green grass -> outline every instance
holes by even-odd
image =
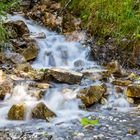
[[[15,8],[16,7],[18,2],[20,1],[18,0],[0,0],[0,44],[4,42],[5,42],[6,39],[8,39],[8,35],[5,28],[3,26],[3,22],[5,21],[6,17],[6,11],[12,9],[10,8]]]
[[[67,9],[75,15],[76,15],[82,19],[83,23],[83,27],[87,29],[94,35],[104,38],[108,36],[109,37],[110,36],[115,38],[120,41],[121,39],[125,37],[129,39],[140,39],[140,0],[72,0]],[[58,0],[64,5],[67,1],[68,0]]]

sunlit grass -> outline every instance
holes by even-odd
[[[87,28],[93,35],[97,35],[101,37],[111,36],[119,39],[120,40],[124,37],[132,39],[140,38],[140,1],[138,0],[72,0],[68,8],[71,11],[73,11],[73,13],[82,19],[83,23],[83,27]],[[59,0],[64,4],[65,4],[66,0]]]

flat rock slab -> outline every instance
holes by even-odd
[[[49,69],[47,72],[46,77],[50,77],[49,76],[51,77],[58,82],[63,83],[73,84],[77,84],[80,83],[83,76],[84,75],[78,72],[73,71],[60,68],[51,68],[53,69]]]

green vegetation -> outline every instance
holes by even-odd
[[[92,125],[98,125],[99,124],[99,120],[98,119],[94,120],[90,120],[87,118],[82,118],[80,122],[83,126]]]
[[[18,0],[0,0],[0,43],[2,43],[6,40],[8,36],[6,31],[4,27],[3,28],[3,23],[6,18],[6,11],[11,9],[12,8],[13,8],[18,5],[16,4],[20,1]]]
[[[83,27],[87,29],[94,35],[96,35],[103,38],[110,37],[110,36],[115,38],[119,41],[123,38],[125,37],[129,39],[140,39],[140,0],[72,0],[70,4],[68,5],[67,9],[75,15],[76,15],[82,19],[83,23]],[[58,0],[64,5],[67,3],[67,0]]]

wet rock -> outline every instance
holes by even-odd
[[[25,64],[17,64],[16,69],[18,71],[28,72],[33,70],[32,66],[28,63],[23,63]]]
[[[78,60],[74,62],[74,66],[77,67],[81,67],[85,65],[84,61],[80,60]]]
[[[20,55],[22,54],[10,52],[6,52],[4,53],[0,53],[0,60],[3,64],[7,63],[8,64],[19,64],[27,62],[26,61],[24,57],[25,56]]]
[[[4,84],[0,84],[0,100],[4,100],[5,96],[9,93],[10,93],[11,89],[11,87],[9,83],[6,84],[5,82]]]
[[[45,83],[38,83],[37,86],[37,88],[43,89],[47,89],[51,86],[49,84]]]
[[[115,89],[116,93],[123,93],[123,88],[120,86],[115,86]]]
[[[139,109],[140,109],[140,104],[136,107]]]
[[[45,33],[43,32],[40,33],[31,35],[30,37],[33,38],[41,39],[45,39],[46,37]]]
[[[0,71],[0,100],[3,100],[7,94],[8,93],[10,93],[11,89],[13,84],[11,79],[9,79],[5,73],[1,70]]]
[[[100,101],[101,104],[103,105],[107,105],[108,102],[106,98],[102,97]]]
[[[21,37],[25,34],[29,34],[29,30],[27,26],[24,22],[25,21],[19,20],[15,21],[10,21],[6,23],[5,24],[6,27],[9,33],[9,37],[13,39],[15,38],[16,40],[17,37]]]
[[[104,73],[105,72],[107,71],[97,71],[93,69],[89,69],[87,70],[83,70],[82,72],[84,76],[84,77],[88,77],[90,79],[94,81],[98,80],[102,80],[108,77],[109,76],[105,76]]]
[[[69,70],[58,68],[51,68],[53,69],[49,69],[45,77],[49,79],[50,77],[56,81],[58,82],[72,84],[76,84],[80,83],[83,75],[80,73]]]
[[[112,74],[117,77],[127,76],[127,74],[124,70],[120,65],[118,62],[119,61],[113,61],[109,63],[108,63],[107,67],[109,74]]]
[[[132,104],[134,104],[134,102],[135,102],[133,98],[127,97],[127,101]]]
[[[13,50],[18,53],[19,53],[25,57],[26,61],[29,61],[37,57],[39,50],[39,48],[36,43],[34,39],[28,36],[25,35],[21,38],[23,39],[13,39],[12,42],[14,48]]]
[[[32,117],[38,119],[46,119],[47,121],[51,118],[56,116],[56,114],[49,109],[43,102],[41,102],[35,106],[32,110]]]
[[[46,83],[31,83],[30,86],[41,89],[48,89],[50,86],[50,84]]]
[[[30,79],[33,80],[39,80],[39,81],[44,79],[44,72],[39,71],[35,70],[31,71],[30,70],[27,74]]]
[[[60,28],[62,25],[61,26],[62,22],[62,18],[58,16],[48,12],[45,12],[45,14],[43,18],[43,21],[44,25],[49,27],[55,30],[57,29],[55,28]]]
[[[29,91],[29,92],[31,96],[37,98],[35,99],[39,100],[43,98],[45,94],[45,90],[37,89],[35,88]],[[31,85],[30,84],[30,86],[31,86]]]
[[[22,50],[21,54],[25,57],[26,61],[32,60],[33,59],[37,57],[39,49],[37,45],[35,44],[37,43],[31,42],[27,44],[28,47],[27,48]]]
[[[128,86],[126,92],[125,91],[126,96],[131,97],[140,98],[140,85],[138,84],[132,84]]]
[[[112,84],[120,86],[127,86],[133,83],[131,82],[133,81],[128,80],[118,79],[117,80],[113,80],[112,83]]]
[[[79,97],[86,106],[87,107],[88,107],[99,101],[102,97],[103,95],[106,91],[106,87],[102,85],[94,85],[96,86],[91,86],[80,90],[80,91],[77,96],[78,99]]]
[[[24,120],[26,107],[25,108],[25,104],[21,104],[23,103],[19,104],[14,104],[10,109],[8,113],[8,119],[13,120]]]
[[[128,134],[134,135],[137,134],[137,130],[133,128],[129,128],[128,130]]]

